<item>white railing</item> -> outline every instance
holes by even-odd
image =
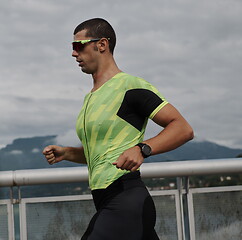
[[[163,162],[153,163],[144,163],[141,168],[141,174],[143,178],[168,177],[180,177],[184,176],[207,175],[213,174],[234,173],[242,173],[242,158],[229,158],[227,159],[218,159],[204,160],[184,161]],[[27,185],[45,184],[56,183],[65,183],[87,181],[88,179],[88,174],[87,167],[69,167],[67,168],[60,168],[21,170],[11,171],[0,171],[0,187],[22,186]]]
[[[158,231],[162,239],[194,240],[196,239],[222,239],[223,234],[227,233],[228,239],[239,240],[242,233],[241,227],[242,222],[240,217],[236,216],[238,212],[242,212],[241,196],[242,190],[242,186],[219,187],[207,188],[189,188],[189,176],[196,176],[242,173],[242,158],[232,158],[230,159],[196,160],[192,161],[183,161],[148,163],[144,163],[141,168],[141,174],[143,178],[154,178],[177,177],[177,189],[158,191],[151,191],[151,196],[153,194],[156,205],[162,212],[157,214]],[[86,209],[93,209],[90,195],[63,196],[55,197],[21,198],[21,186],[61,183],[72,183],[86,181],[88,180],[88,172],[86,167],[69,167],[67,168],[55,168],[22,170],[10,171],[0,171],[0,187],[9,187],[13,190],[14,186],[18,188],[18,200],[11,196],[11,199],[0,200],[0,216],[6,216],[5,225],[8,225],[7,229],[0,225],[0,239],[9,240],[17,239],[26,240],[31,240],[38,230],[42,234],[45,228],[52,225],[46,223],[52,219],[45,219],[48,213],[48,207],[58,215],[61,210],[65,213],[65,209],[70,202],[78,208],[81,201],[86,205]],[[20,237],[16,236],[15,231],[16,227],[14,205],[18,210],[20,222]],[[163,231],[159,225],[159,221],[166,224],[170,221],[172,222],[164,232],[169,233],[173,232],[175,237],[167,236],[162,235]],[[204,227],[199,219],[204,216],[209,216],[203,223],[208,222],[207,231],[203,233]],[[78,221],[80,212],[72,209],[72,217]],[[171,210],[173,213],[173,219],[166,219],[170,212],[166,216],[163,211]],[[216,212],[220,217],[222,213],[226,219],[226,225],[224,225],[223,220],[216,218]],[[42,210],[44,218],[42,231],[39,222],[41,215]],[[209,227],[214,226],[213,222],[209,223],[209,221],[214,221],[217,225],[215,230]],[[169,226],[175,226],[172,231]],[[227,209],[224,213],[221,209]],[[90,218],[88,214],[86,222]],[[68,227],[68,221],[64,224]],[[205,215],[204,211],[204,207],[207,212]],[[70,239],[79,239],[74,237]],[[226,208],[224,206],[226,200]],[[35,209],[38,209],[38,214]]]

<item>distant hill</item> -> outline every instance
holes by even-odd
[[[42,151],[44,147],[50,144],[55,144],[56,136],[42,136],[40,137],[24,138],[20,138],[15,140],[4,148],[0,149],[0,170],[3,171],[12,170],[27,169],[50,168],[62,167],[81,166],[78,164],[72,163],[65,161],[58,164],[53,165],[49,165],[42,154]],[[177,149],[164,154],[157,155],[146,159],[146,162],[172,161],[181,160],[192,160],[207,159],[230,158],[238,157],[237,156],[242,153],[242,149],[234,149],[219,145],[211,142],[205,141],[201,142],[191,141],[181,147]]]
[[[172,151],[162,154],[154,156],[152,156],[152,160],[150,161],[166,161],[187,160],[192,160],[211,159],[235,158],[242,153],[242,149],[235,149],[219,145],[215,143],[207,141],[198,142],[196,141],[191,141]]]
[[[55,165],[49,165],[45,159],[42,153],[44,147],[51,144],[55,144],[56,136],[43,136],[39,137],[25,138],[14,139],[13,143],[9,144],[4,148],[0,149],[0,170],[6,171],[7,170],[33,169],[44,168],[56,167],[77,166],[81,166],[76,164],[65,161],[59,163]]]

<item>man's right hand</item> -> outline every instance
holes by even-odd
[[[52,165],[53,164],[61,161],[64,160],[65,150],[65,148],[63,147],[58,146],[54,145],[50,145],[46,147],[45,147],[43,151],[43,153],[45,156],[45,157],[50,165]]]

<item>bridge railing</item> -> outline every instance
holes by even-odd
[[[144,163],[141,168],[141,172],[142,178],[157,178],[176,177],[177,180],[176,189],[154,191],[150,191],[155,203],[157,211],[157,216],[156,229],[161,239],[193,239],[211,239],[215,240],[228,239],[241,240],[242,232],[242,185],[217,187],[189,188],[189,176],[199,176],[224,174],[228,175],[236,173],[241,175],[242,171],[242,160],[238,158],[235,159],[198,160],[190,161],[182,161],[151,163]],[[71,167],[67,168],[36,169],[28,170],[4,171],[0,172],[0,189],[10,188],[10,195],[8,199],[0,200],[0,240],[6,240],[18,239],[25,240],[54,239],[65,240],[80,239],[80,237],[85,230],[90,219],[94,212],[94,207],[92,202],[91,195],[53,196],[45,197],[34,197],[22,198],[21,193],[23,186],[56,184],[59,183],[79,183],[88,180],[88,173],[86,167]],[[17,189],[17,197],[14,196],[13,189]]]

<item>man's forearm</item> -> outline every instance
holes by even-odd
[[[193,130],[189,124],[178,111],[178,110],[171,105],[172,104],[167,104],[156,114],[152,120],[157,124],[164,128],[158,135],[143,142],[148,143],[152,149],[152,155],[158,154],[170,151],[180,146],[193,138]]]
[[[185,121],[177,121],[175,120],[172,122],[156,136],[152,138],[145,141],[144,142],[151,146],[152,150],[152,155],[158,154],[170,151],[182,145],[193,138],[193,133],[192,129],[189,124]]]
[[[78,163],[86,164],[86,159],[84,154],[84,150],[83,147],[64,147],[65,154],[64,157],[65,160],[73,162]]]

